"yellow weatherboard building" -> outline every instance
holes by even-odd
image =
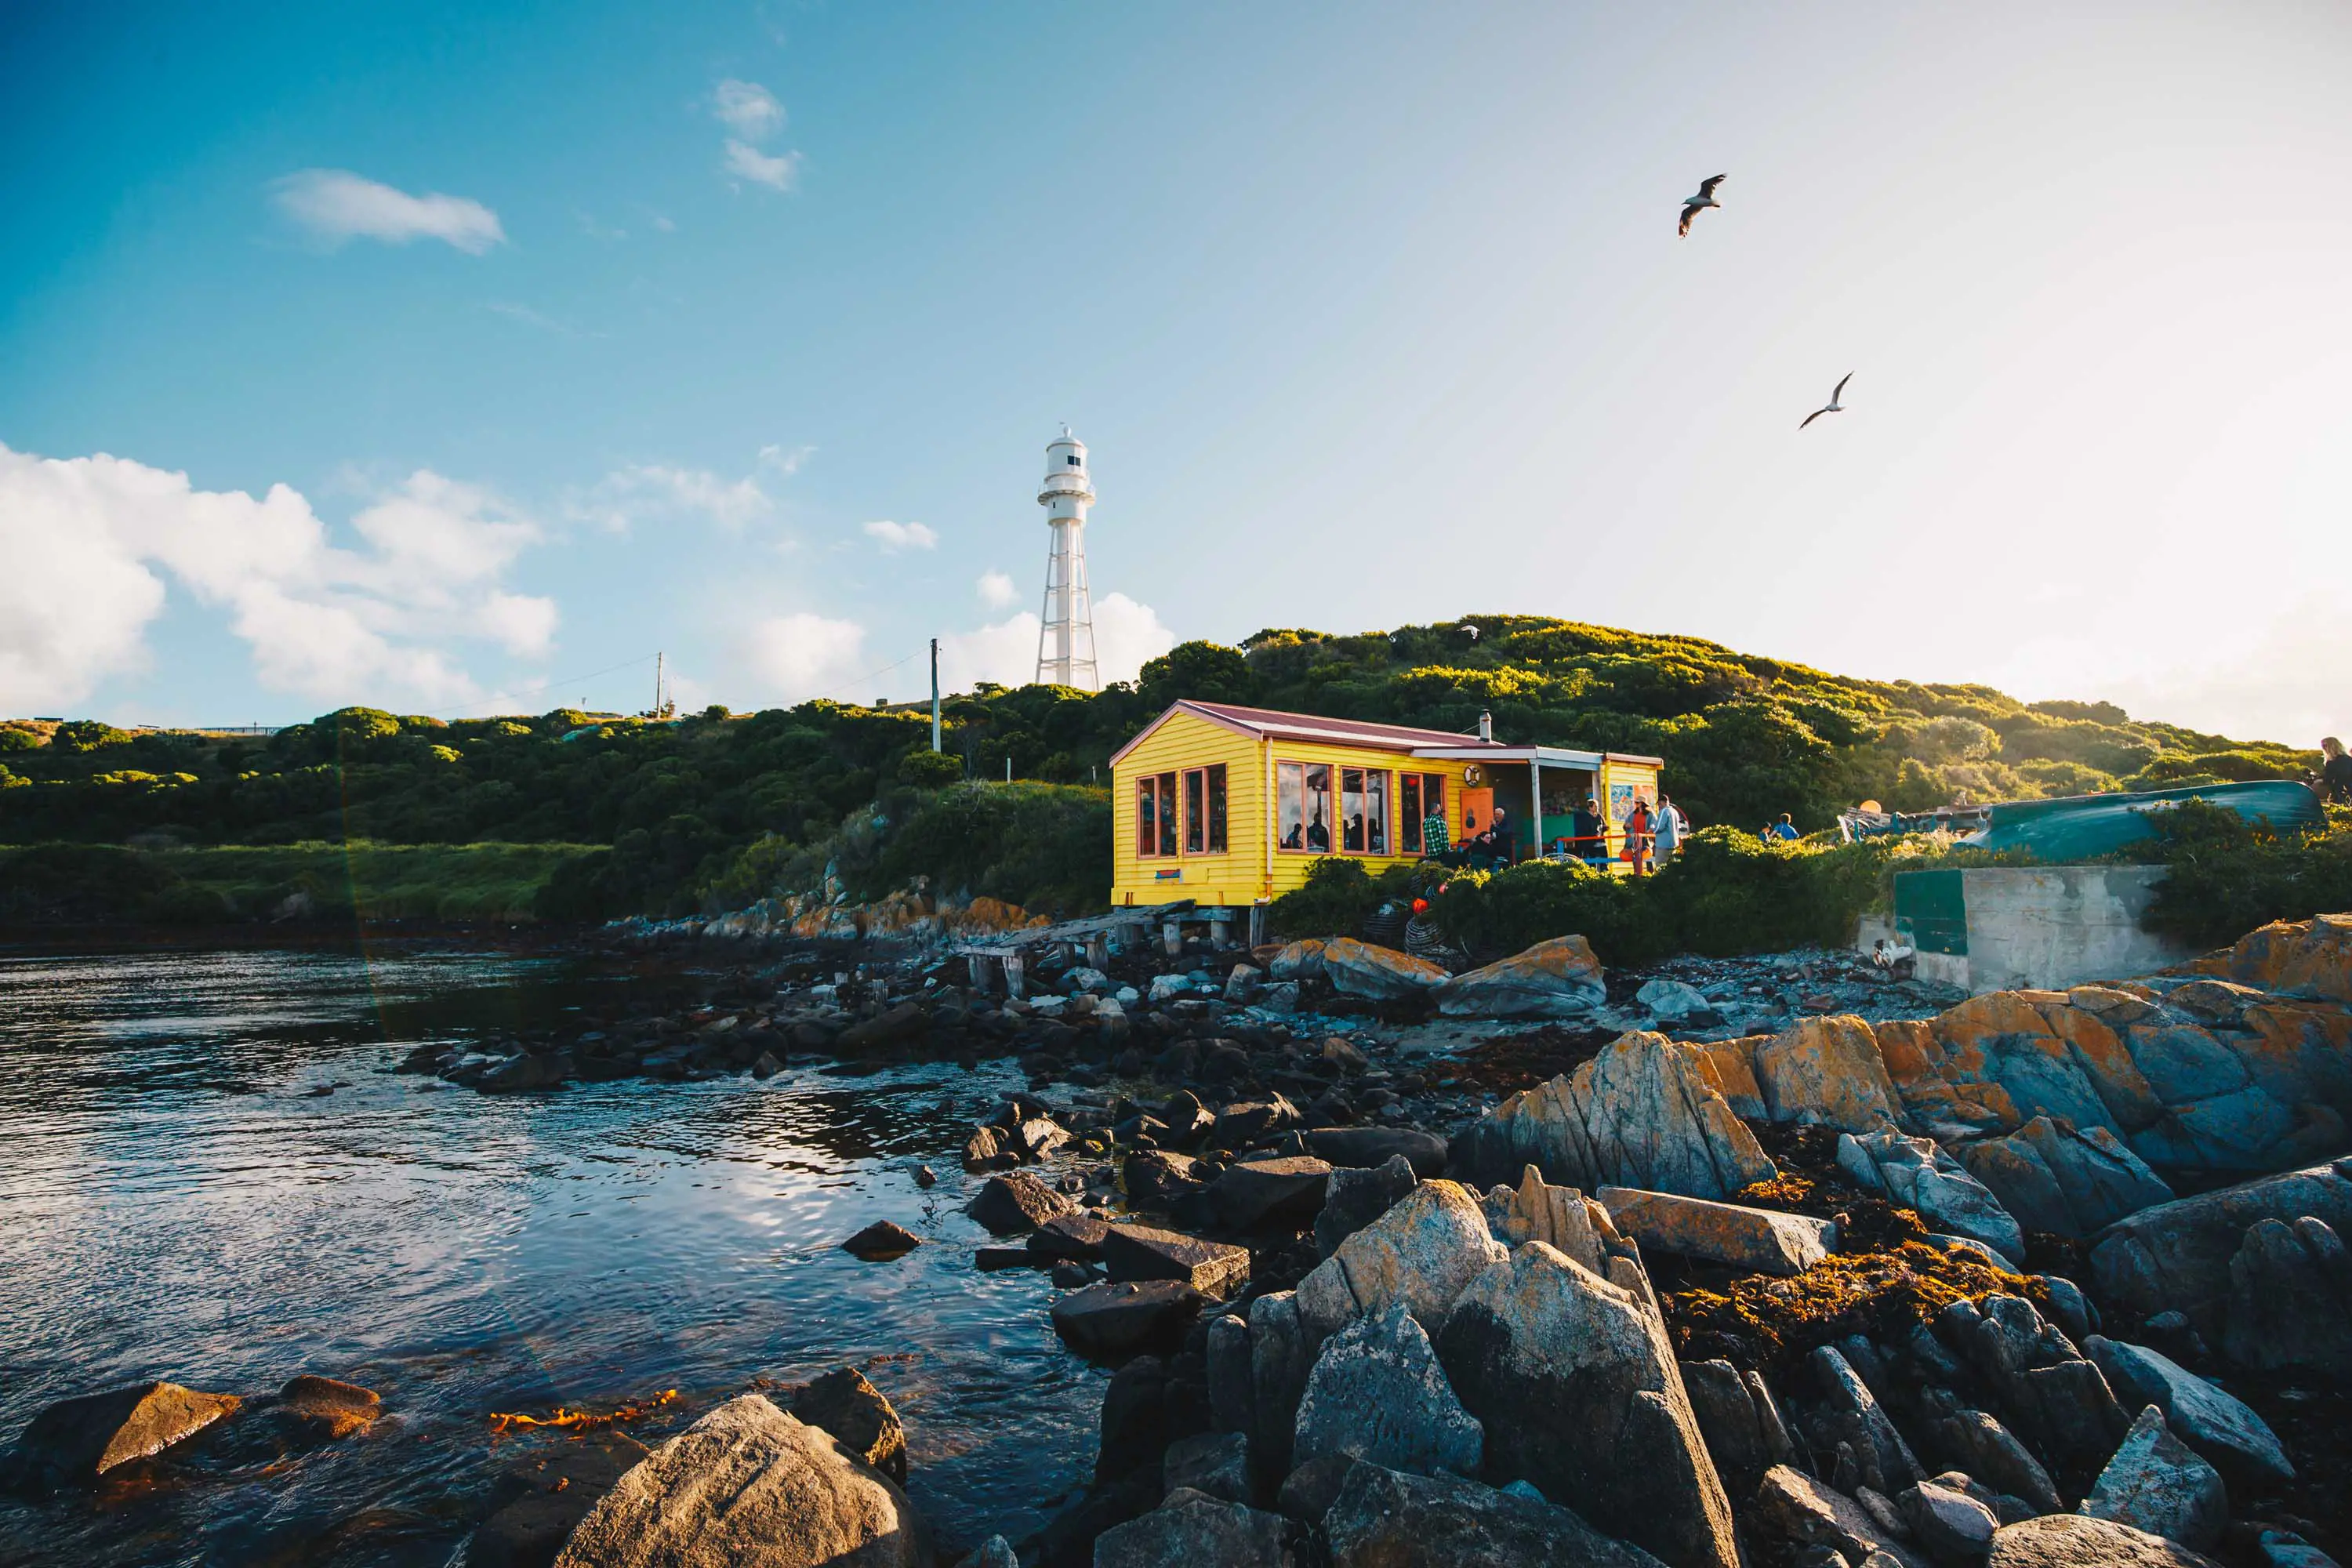
[[[1589,797],[1601,805],[1612,867],[1622,871],[1623,823],[1637,801],[1655,805],[1661,763],[1655,757],[1500,743],[1490,737],[1182,700],[1174,703],[1111,758],[1115,907],[1191,900],[1202,906],[1247,908],[1301,887],[1314,860],[1330,854],[1362,859],[1370,871],[1423,858],[1426,818],[1442,818],[1452,846],[1488,829],[1500,811],[1516,858],[1565,855],[1571,814]]]

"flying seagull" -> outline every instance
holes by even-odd
[[[1719,204],[1714,200],[1715,192],[1728,175],[1718,174],[1702,181],[1697,194],[1685,200],[1678,227],[1678,237],[1686,237],[1695,216],[1703,209],[1719,207]]]
[[[1839,400],[1847,383],[1851,380],[1853,373],[1849,373],[1837,384],[1827,405],[1815,411],[1801,423],[1801,430],[1823,415],[1843,411]]]

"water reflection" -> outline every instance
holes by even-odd
[[[147,1375],[252,1394],[307,1370],[369,1384],[396,1414],[368,1436],[275,1465],[256,1464],[224,1436],[91,1498],[0,1502],[0,1563],[447,1563],[504,1466],[560,1435],[488,1438],[488,1411],[614,1403],[675,1385],[681,1400],[639,1432],[653,1439],[759,1375],[793,1381],[843,1362],[865,1363],[909,1426],[914,1495],[950,1544],[998,1527],[1020,1533],[1085,1478],[1099,1386],[1055,1343],[1037,1276],[976,1273],[954,1158],[964,1126],[1018,1080],[928,1066],[847,1082],[804,1072],[696,1084],[581,1084],[555,1096],[492,1099],[383,1071],[400,1046],[530,1027],[573,1009],[621,1009],[651,982],[544,958],[427,949],[377,954],[256,952],[0,957],[0,1442],[50,1400]],[[862,1265],[836,1249],[842,1237],[887,1216],[932,1242],[893,1265]],[[944,1178],[927,1194],[911,1178],[925,1160]]]

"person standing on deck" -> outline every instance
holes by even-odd
[[[1648,804],[1637,796],[1624,824],[1625,847],[1622,853],[1636,877],[1648,874],[1653,819]]]
[[[1671,798],[1661,793],[1655,816],[1654,833],[1655,860],[1661,868],[1671,859],[1689,828],[1687,820],[1673,804]]]
[[[2352,755],[2348,755],[2342,742],[2336,737],[2330,736],[2322,740],[2323,764],[2319,772],[2315,787],[2323,803],[2352,804]]]

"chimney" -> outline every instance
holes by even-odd
[[[1481,742],[1491,742],[1493,738],[1493,722],[1490,711],[1482,710],[1479,716],[1477,729],[1478,737]]]

